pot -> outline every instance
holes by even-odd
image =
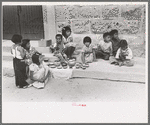
[[[56,62],[55,60],[54,65],[57,66],[55,67],[60,66],[60,62]]]
[[[72,60],[70,60],[69,59],[68,64],[71,69],[74,65],[75,67],[75,64],[76,62]]]

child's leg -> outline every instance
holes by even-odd
[[[103,53],[103,59],[105,60],[109,60],[110,54],[108,53]]]
[[[103,58],[103,52],[100,50],[95,50],[95,54],[96,58]]]
[[[123,64],[124,66],[128,66],[129,67],[134,66],[134,62],[132,58],[131,60],[125,60]]]

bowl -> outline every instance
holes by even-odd
[[[58,65],[59,67],[61,63],[59,62],[54,62],[54,64],[57,68]]]
[[[75,66],[76,62],[72,60],[69,60],[68,63],[69,67],[71,67]]]

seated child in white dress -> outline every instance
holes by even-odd
[[[121,40],[120,43],[120,48],[119,48],[115,57],[117,60],[117,64],[120,66],[133,66],[134,64],[132,51],[128,46],[128,44],[126,40]]]
[[[32,57],[32,61],[33,63],[29,66],[30,72],[30,79],[34,81],[33,82],[32,85],[37,88],[44,88],[45,84],[47,83],[49,79],[50,73],[49,67],[45,64],[43,60],[44,60],[44,56],[42,55],[38,55],[34,54]]]

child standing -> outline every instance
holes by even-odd
[[[28,87],[28,83],[26,81],[27,77],[26,72],[26,65],[23,59],[24,59],[25,55],[25,50],[21,47],[21,43],[22,37],[21,35],[16,34],[14,35],[13,36],[11,40],[14,44],[13,45],[11,48],[11,53],[13,56],[13,65],[14,69],[15,77],[16,86],[19,88],[26,88]]]
[[[75,49],[75,43],[73,43],[73,38],[71,34],[71,30],[69,26],[64,27],[62,28],[63,42],[65,46],[64,52],[67,56],[67,58],[72,59],[72,54],[74,53]]]
[[[45,56],[41,55],[34,54],[32,57],[32,59],[33,63],[29,66],[30,72],[30,79],[33,81],[32,85],[37,88],[44,88],[45,84],[47,83],[49,79],[50,71],[48,67],[48,65],[47,67],[45,63],[44,65],[44,57]]]
[[[116,56],[117,51],[120,47],[120,40],[118,36],[118,30],[114,29],[116,30],[113,30],[110,32],[112,45],[113,52],[113,56]]]
[[[92,41],[90,37],[89,38],[88,36],[84,38],[83,41],[84,45],[81,52],[81,59],[83,64],[89,63],[93,62],[96,58],[95,57],[95,52],[93,50],[93,46],[91,44]]]
[[[113,53],[112,47],[111,38],[109,33],[107,32],[103,34],[103,39],[105,40],[101,40],[99,44],[98,43],[98,47],[96,51],[95,49],[96,58],[101,58],[105,60],[109,60],[109,57],[112,56],[112,51]]]
[[[61,34],[57,34],[55,38],[56,38],[56,44],[55,42],[54,46],[50,46],[50,48],[52,51],[53,53],[54,51],[54,56],[58,57],[59,58],[61,62],[63,62],[67,61],[67,56],[64,52],[65,47],[62,40],[62,35]]]
[[[21,45],[25,50],[26,53],[25,58],[25,63],[27,64],[26,68],[27,76],[29,76],[29,66],[32,62],[32,55],[36,53],[40,54],[42,53],[40,53],[33,47],[32,46],[31,48],[30,41],[29,39],[23,39],[22,41],[22,45]]]
[[[127,66],[133,66],[134,65],[133,58],[132,50],[128,47],[128,44],[126,40],[121,40],[120,43],[120,48],[118,50],[115,58],[117,59],[119,66],[124,66],[122,65]]]

